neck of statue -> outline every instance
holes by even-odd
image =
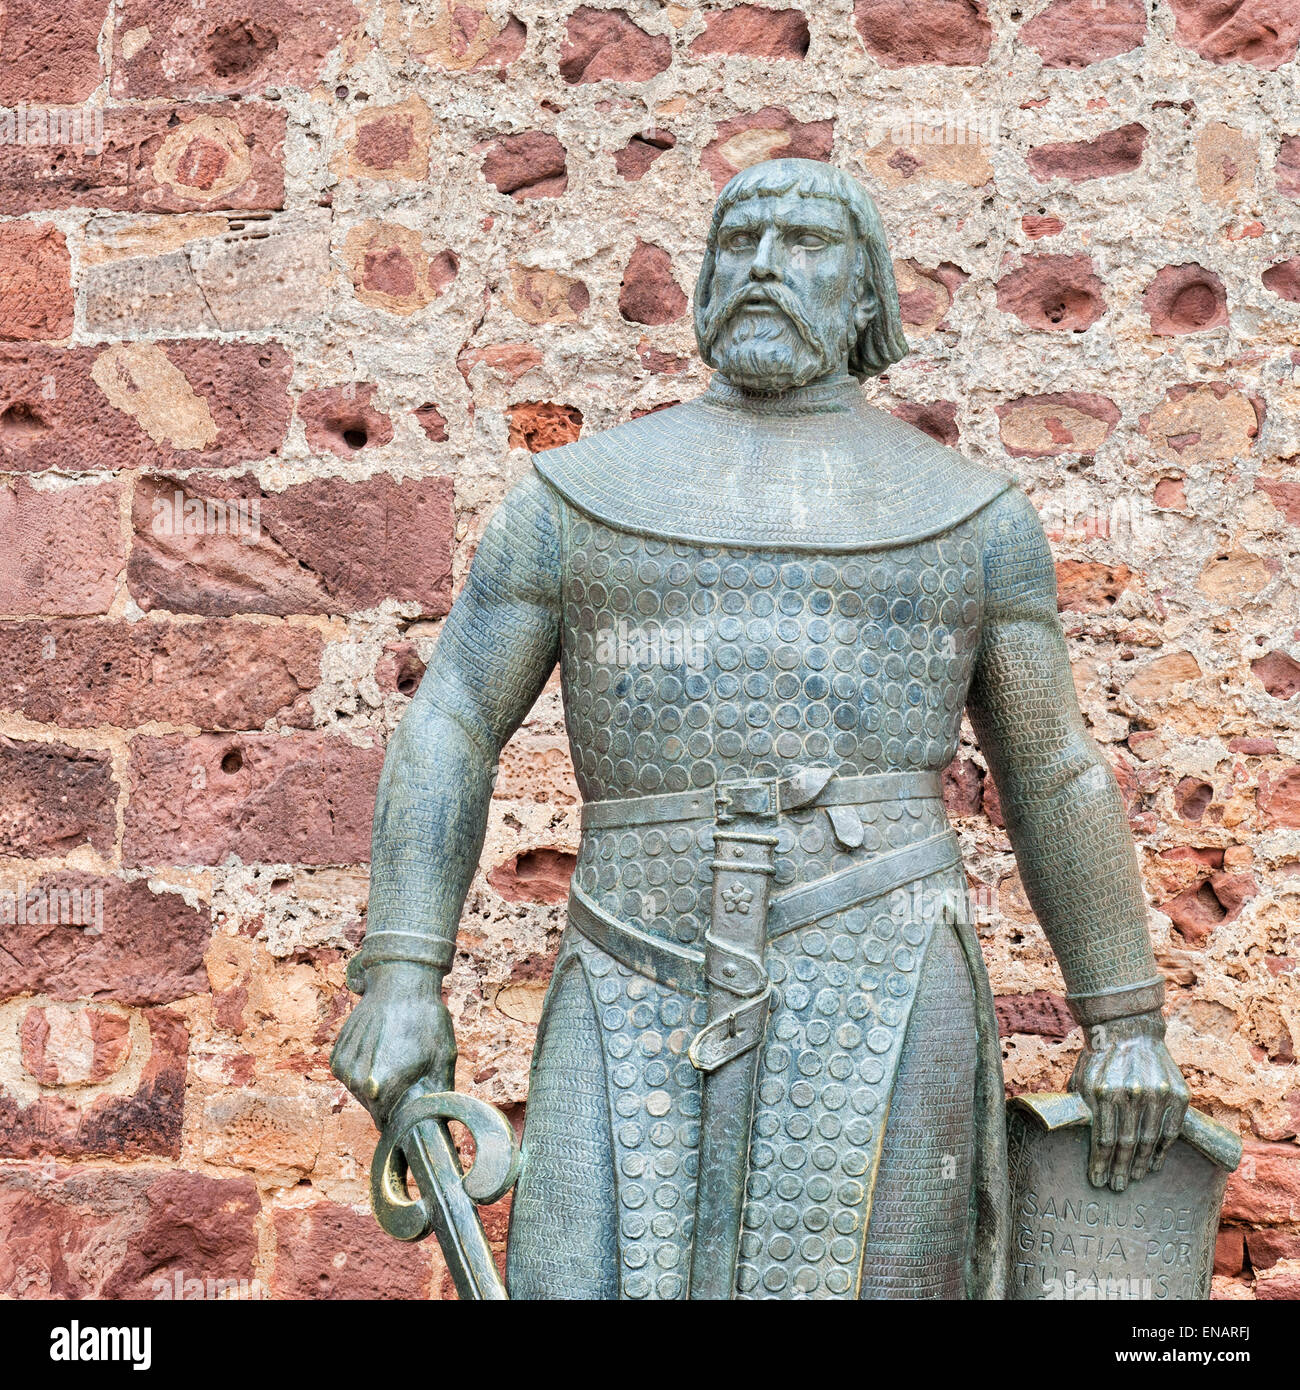
[[[837,412],[850,409],[860,398],[860,384],[843,369],[805,385],[782,391],[760,391],[741,387],[732,382],[720,371],[715,371],[703,400],[707,403],[748,413],[781,415],[814,412]]]

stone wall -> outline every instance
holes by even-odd
[[[1201,1106],[1244,1133],[1248,1159],[1231,1186],[1216,1287],[1227,1298],[1300,1296],[1300,1093],[1295,1064],[1300,863],[1300,565],[1300,12],[1292,0],[776,0],[760,5],[399,0],[72,0],[0,10],[0,493],[7,540],[0,585],[0,1290],[20,1296],[267,1292],[278,1297],[448,1295],[437,1251],[382,1238],[365,1208],[370,1121],[329,1076],[328,1049],[349,1004],[342,966],[364,930],[369,823],[383,746],[416,684],[490,509],[538,451],[700,391],[688,306],[711,198],[735,169],[780,152],[835,160],[874,191],[892,239],[913,355],[868,389],[872,399],[978,459],[1015,470],[1048,520],[1080,700],[1125,792],[1153,906],[1152,933],[1171,987],[1169,1040]],[[483,864],[467,904],[449,994],[461,1037],[460,1086],[522,1114],[529,1054],[577,839],[576,797],[553,686],[504,754]],[[980,754],[967,741],[947,783],[980,905],[1011,1089],[1062,1085],[1076,1051],[1058,973],[1025,902]]]

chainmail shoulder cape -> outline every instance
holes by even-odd
[[[869,405],[850,377],[771,397],[742,393],[717,375],[705,395],[535,456],[534,468],[565,500],[590,517],[621,530],[670,541],[734,547],[858,552],[918,542],[945,533],[1015,484],[1011,476],[974,464],[913,426]]]

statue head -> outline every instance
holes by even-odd
[[[735,175],[722,190],[715,205],[694,302],[696,336],[703,359],[744,390],[783,392],[847,370],[860,380],[883,371],[906,354],[897,290],[883,227],[875,204],[854,178],[826,163],[801,159],[779,159],[756,164]]]

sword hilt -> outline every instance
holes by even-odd
[[[435,1232],[461,1298],[503,1299],[506,1295],[475,1205],[495,1202],[511,1189],[519,1172],[520,1153],[510,1121],[495,1106],[458,1092],[422,1092],[416,1083],[397,1106],[383,1130],[371,1164],[371,1194],[373,1213],[384,1231],[402,1241],[418,1241]],[[475,1159],[467,1172],[462,1170],[446,1125],[451,1120],[464,1124],[475,1144]],[[413,1176],[420,1195],[412,1199],[407,1188],[407,1173]]]

